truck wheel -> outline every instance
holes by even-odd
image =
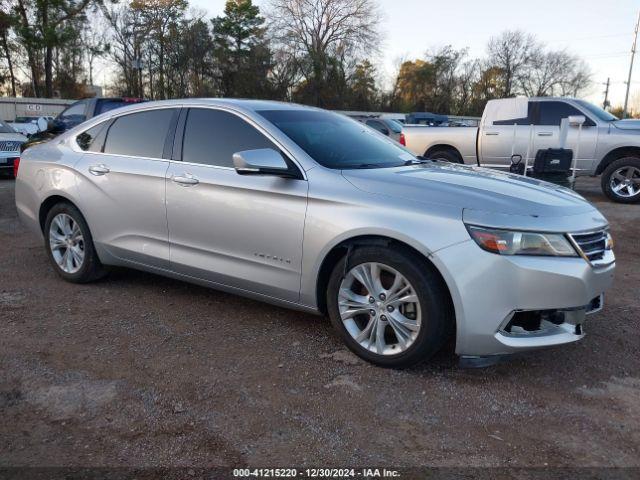
[[[459,155],[455,151],[451,150],[437,150],[424,157],[435,160],[443,160],[452,163],[457,163],[462,164],[463,162]]]
[[[634,157],[625,157],[612,162],[603,172],[601,180],[601,186],[604,193],[612,200],[619,203],[636,203],[640,201],[640,158]]]
[[[367,361],[385,367],[399,368],[408,366],[429,358],[441,348],[451,330],[454,319],[446,299],[448,295],[444,286],[433,271],[416,256],[405,251],[372,246],[355,249],[348,259],[343,258],[335,267],[328,282],[327,297],[328,312],[332,323],[349,349]]]

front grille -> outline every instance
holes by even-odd
[[[19,141],[0,141],[0,151],[9,152],[19,152],[21,143],[23,143]]]
[[[598,231],[581,234],[572,234],[570,235],[579,251],[580,254],[590,262],[598,261],[604,258],[608,236],[606,228]]]

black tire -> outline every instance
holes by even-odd
[[[624,196],[617,193],[612,189],[612,177],[617,170],[626,167],[632,167],[638,169],[640,172],[640,158],[636,157],[625,157],[614,161],[606,167],[601,176],[601,186],[603,193],[613,201],[619,203],[631,204],[640,202],[640,184],[636,184],[639,192],[632,196]],[[638,179],[638,176],[633,177]]]
[[[455,163],[462,164],[463,162],[459,155],[453,150],[437,150],[424,157],[426,158],[436,160],[443,160],[451,163]]]
[[[379,366],[391,368],[404,368],[428,359],[441,349],[454,329],[454,316],[446,288],[432,265],[417,255],[401,249],[384,248],[377,246],[363,246],[351,251],[345,270],[345,256],[340,260],[334,268],[328,283],[327,294],[327,307],[331,322],[349,349],[362,358]],[[341,319],[338,302],[338,294],[341,282],[345,277],[345,272],[360,264],[368,262],[376,262],[389,266],[401,274],[411,283],[418,297],[422,318],[420,329],[414,342],[403,352],[393,355],[384,355],[372,352],[360,345],[349,332]]]
[[[44,232],[45,248],[56,273],[65,280],[74,283],[86,283],[94,281],[104,277],[107,273],[100,261],[97,255],[89,228],[84,218],[78,209],[70,203],[64,202],[60,202],[53,206],[49,211],[45,221]],[[56,263],[49,240],[49,234],[52,222],[55,217],[62,213],[69,215],[79,227],[83,237],[84,257],[81,266],[78,271],[71,273],[66,272]]]

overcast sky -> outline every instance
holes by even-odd
[[[468,47],[472,57],[483,57],[488,39],[506,29],[519,29],[535,34],[540,41],[555,49],[563,49],[581,56],[592,68],[594,84],[587,99],[602,104],[605,79],[611,78],[610,98],[613,105],[622,104],[624,100],[625,82],[627,77],[634,26],[640,7],[640,0],[536,0],[530,3],[513,0],[378,0],[383,16],[382,28],[383,40],[380,57],[376,60],[386,81],[392,76],[397,60],[404,57],[411,59],[418,57],[431,48],[450,44],[456,48]],[[204,9],[213,17],[222,14],[226,0],[191,0],[191,5]],[[631,92],[640,99],[640,60],[638,58],[631,85]],[[268,0],[253,1],[262,8]]]

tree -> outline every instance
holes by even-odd
[[[345,70],[345,64],[352,60],[360,58],[364,52],[375,52],[379,41],[378,29],[380,18],[375,0],[271,0],[271,27],[274,38],[281,48],[288,49],[296,59],[304,80],[305,90],[310,92],[314,104],[325,107],[329,101],[325,95],[335,86],[328,82],[330,75],[333,79],[340,70]],[[337,63],[342,64],[337,68]]]
[[[166,56],[169,45],[169,39],[171,30],[176,28],[177,23],[182,19],[188,5],[187,0],[133,0],[131,4],[132,9],[139,12],[141,22],[149,37],[146,43],[147,64],[149,71],[150,94],[152,98],[161,99],[167,98],[166,71]],[[154,87],[152,77],[157,71],[158,77],[158,84]]]
[[[91,5],[101,5],[103,0],[11,0],[11,8],[17,19],[16,32],[27,54],[34,94],[38,96],[43,94],[49,97],[53,95],[54,67],[54,51],[63,47],[77,37],[77,25],[84,20],[86,11]],[[44,92],[41,87],[41,78],[44,72]]]
[[[526,69],[526,73],[519,82],[523,93],[528,96],[576,95],[590,84],[590,74],[584,63],[577,57],[569,54],[564,51],[544,51],[540,50],[534,55]]]
[[[262,97],[269,94],[268,82],[267,78],[271,64],[270,52],[265,37],[265,20],[260,14],[259,8],[252,4],[252,0],[228,0],[225,6],[224,15],[212,19],[214,54],[215,65],[222,95],[227,96],[247,96]]]
[[[364,111],[372,110],[376,101],[377,93],[375,78],[376,72],[375,68],[367,59],[355,66],[355,70],[350,79],[349,84],[351,92],[351,108]]]
[[[15,18],[3,11],[0,14],[0,45],[2,49],[2,52],[7,63],[7,67],[9,75],[12,96],[16,97],[16,80],[13,62],[12,58],[13,54],[13,46],[10,40],[10,34],[11,28],[15,23]]]
[[[503,78],[501,83],[504,91],[500,92],[500,96],[507,97],[514,96],[516,86],[522,77],[533,57],[538,54],[540,48],[533,35],[526,34],[520,31],[505,31],[498,36],[490,39],[488,46],[488,61],[491,65],[499,70]]]

